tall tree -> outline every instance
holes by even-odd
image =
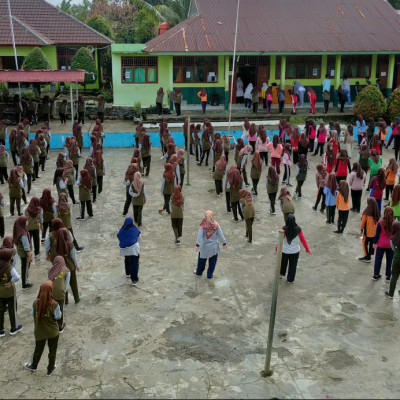
[[[107,20],[106,19],[106,18],[101,15],[97,14],[98,15],[93,15],[87,18],[86,23],[89,26],[94,29],[98,32],[110,38],[111,40],[113,37],[113,31],[111,26]]]
[[[396,9],[400,9],[400,0],[389,0],[389,3]]]
[[[81,47],[74,56],[71,62],[71,66],[73,70],[86,70],[84,84],[84,89],[86,89],[86,85],[92,83],[96,82],[97,72],[96,66],[92,56],[89,50],[85,47]]]

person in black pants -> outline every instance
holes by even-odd
[[[326,89],[323,93],[324,107],[324,114],[327,114],[329,109],[330,95],[330,91],[329,93]]]
[[[340,112],[343,113],[344,111],[344,106],[347,100],[347,96],[343,89],[340,87],[339,86],[338,93],[338,98],[340,105]]]
[[[283,112],[284,107],[285,103],[285,95],[284,91],[279,88],[281,87],[278,87],[277,93],[278,97],[279,109],[279,114],[281,115]]]

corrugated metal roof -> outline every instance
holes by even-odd
[[[15,37],[17,46],[42,46],[46,44],[59,44],[80,45],[84,46],[91,45],[109,45],[112,41],[88,26],[43,0],[10,0],[11,9],[14,22]],[[5,46],[12,46],[10,31],[7,2],[4,0],[0,0],[0,7],[0,45]]]
[[[353,52],[400,51],[400,19],[395,11],[386,0],[240,0],[237,46],[237,52]],[[188,19],[148,42],[145,51],[154,53],[171,52],[233,52],[237,0],[194,0],[198,10],[198,15]]]
[[[21,70],[17,71],[13,70],[0,70],[0,82],[84,82],[85,70],[37,70],[25,71]]]

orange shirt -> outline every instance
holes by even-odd
[[[377,224],[374,220],[372,216],[363,215],[362,217],[361,226],[361,231],[365,230],[364,234],[366,231],[366,236],[372,238],[370,237],[375,237],[376,232],[376,228]]]
[[[395,185],[396,179],[396,174],[390,169],[392,168],[387,168],[385,172],[386,185]]]
[[[383,141],[384,141],[388,131],[388,129],[386,128],[383,130],[379,128],[378,131],[378,132],[380,136],[380,140]]]
[[[341,211],[345,211],[350,209],[350,197],[349,195],[347,201],[344,200],[344,198],[338,190],[336,200],[336,205],[337,209]]]
[[[201,102],[207,102],[207,93],[203,96],[201,95],[201,91],[199,91],[197,95],[201,100]]]

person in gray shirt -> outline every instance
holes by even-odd
[[[205,212],[204,217],[199,226],[199,229],[197,237],[195,251],[199,252],[197,268],[192,272],[200,277],[204,271],[206,264],[208,258],[209,262],[209,266],[207,272],[207,278],[212,280],[220,248],[219,247],[219,240],[222,244],[224,249],[228,249],[224,235],[220,226],[214,219],[212,211],[209,210]]]

